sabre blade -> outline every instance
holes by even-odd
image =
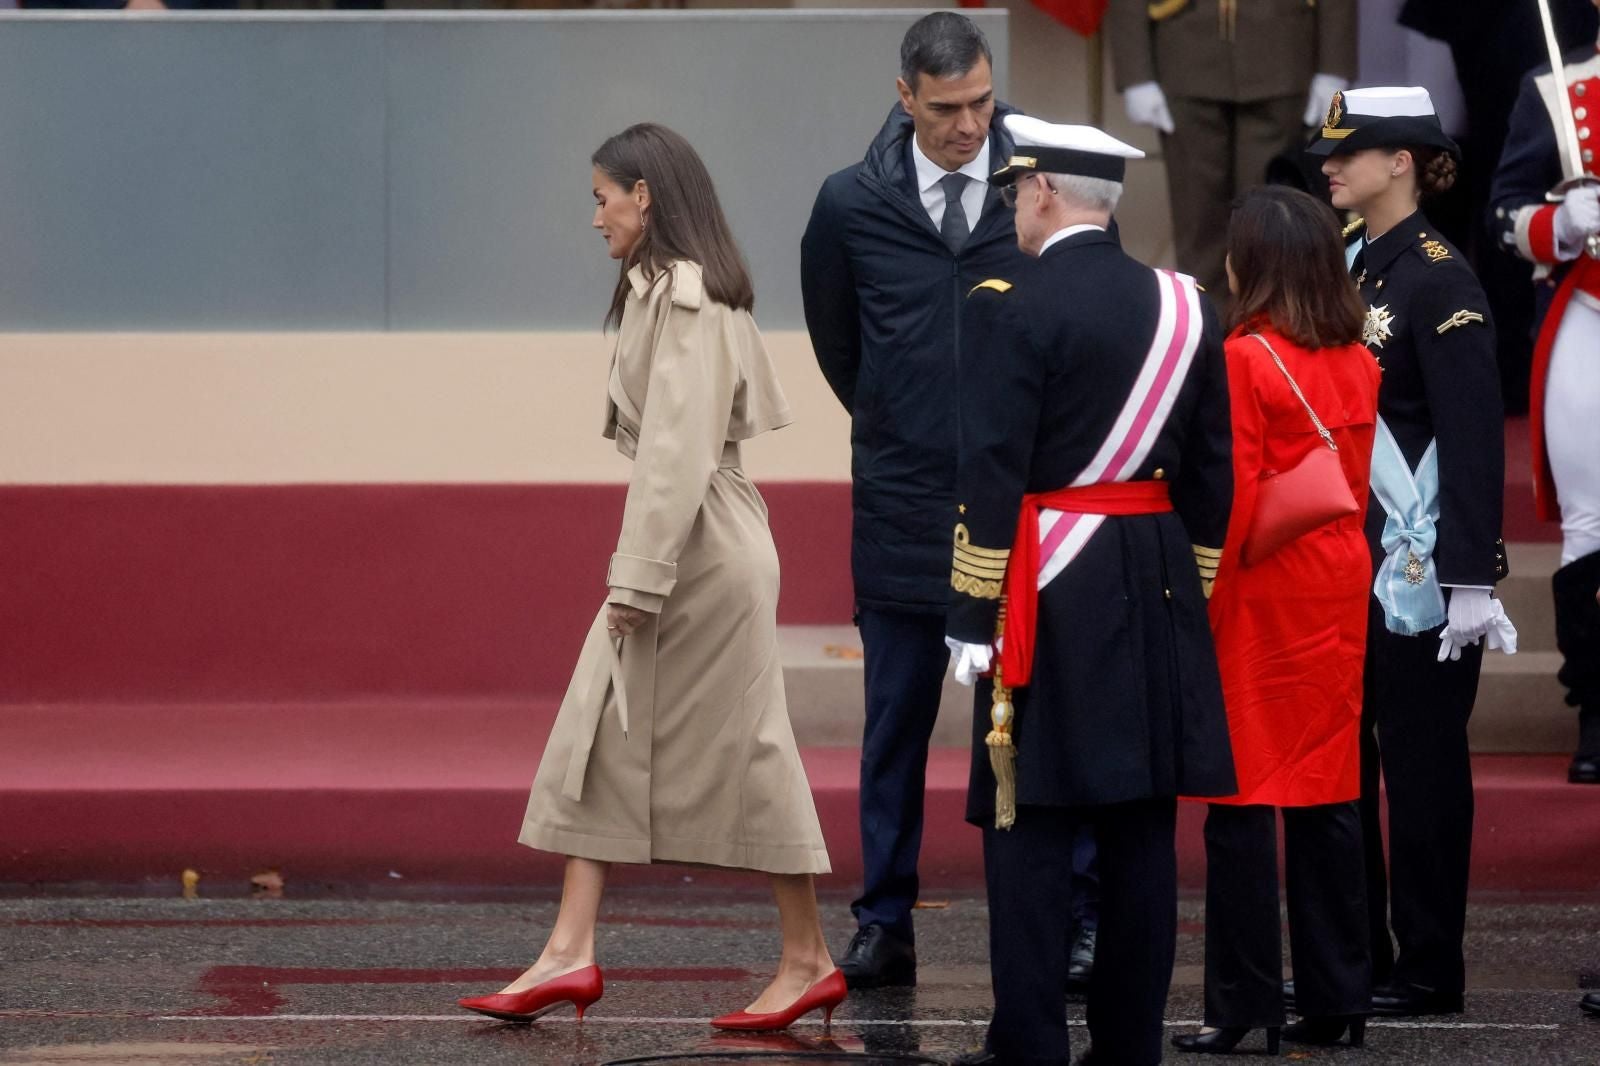
[[[1545,42],[1550,61],[1558,104],[1559,134],[1566,149],[1563,154],[1564,168],[1564,177],[1569,180],[1580,178],[1584,173],[1575,118],[1565,80],[1563,56],[1556,35],[1548,0],[1534,0],[1539,10]]]

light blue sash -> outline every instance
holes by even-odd
[[[1345,251],[1346,265],[1348,270],[1353,268],[1356,257],[1368,243],[1364,235],[1346,246]]]
[[[1448,614],[1432,557],[1436,542],[1440,491],[1436,441],[1430,441],[1414,473],[1409,467],[1387,424],[1379,417],[1372,462],[1371,488],[1387,515],[1380,544],[1387,555],[1377,571],[1373,590],[1384,610],[1387,630],[1402,635],[1417,635],[1444,623]]]

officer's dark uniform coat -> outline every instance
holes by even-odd
[[[1473,794],[1466,724],[1474,704],[1483,652],[1482,643],[1465,648],[1458,661],[1436,662],[1440,627],[1412,637],[1388,632],[1382,607],[1371,598],[1364,680],[1362,805],[1374,984],[1394,983],[1450,1003],[1464,987],[1462,948],[1473,814]],[[1483,289],[1462,259],[1418,211],[1363,247],[1353,269],[1368,315],[1363,338],[1382,368],[1378,411],[1413,470],[1431,441],[1437,441],[1440,499],[1434,560],[1441,585],[1492,586],[1508,572],[1501,529],[1504,470],[1503,416],[1493,322]],[[1386,514],[1375,498],[1369,502],[1366,530],[1376,569],[1384,555],[1380,542]],[[1389,803],[1388,879],[1379,816],[1379,767]],[[1398,958],[1388,933],[1391,921],[1399,946]]]
[[[1080,806],[1185,795],[1225,795],[1235,790],[1232,762],[1204,593],[1192,545],[1221,549],[1231,500],[1231,453],[1227,382],[1220,333],[1207,305],[1204,335],[1173,410],[1134,480],[1168,481],[1175,513],[1107,518],[1072,563],[1041,592],[1032,681],[1014,692],[1019,805]],[[964,319],[960,398],[959,522],[973,547],[1003,551],[1013,544],[1022,494],[1065,488],[1092,461],[1130,392],[1155,333],[1159,310],[1157,275],[1122,252],[1110,234],[1088,231],[1066,238],[1020,270],[1009,289],[978,287],[969,298]],[[975,587],[952,574],[954,591],[947,630],[971,644],[994,639],[999,587]],[[989,728],[991,683],[978,684],[968,819],[992,825],[994,782],[982,741]]]

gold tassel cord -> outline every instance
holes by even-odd
[[[992,728],[984,740],[989,752],[991,767],[996,779],[995,822],[996,829],[1010,829],[1016,820],[1016,750],[1011,733],[1014,723],[1014,712],[1009,689],[1004,685],[1001,667],[997,657],[994,672],[991,717]],[[1003,635],[1005,606],[1002,601],[997,627],[997,639]]]

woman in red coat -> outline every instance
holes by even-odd
[[[1349,1028],[1352,1043],[1361,1043],[1371,983],[1359,812],[1361,683],[1372,566],[1363,528],[1377,410],[1380,367],[1360,341],[1363,313],[1345,266],[1337,222],[1327,206],[1298,191],[1270,186],[1247,193],[1235,210],[1230,229],[1228,262],[1234,326],[1226,347],[1233,421],[1235,494],[1228,535],[1209,608],[1221,672],[1239,788],[1236,796],[1211,802],[1205,829],[1208,864],[1205,973],[1205,1031],[1173,1038],[1179,1049],[1229,1053],[1253,1027],[1266,1027],[1269,1051],[1276,1053],[1284,1012],[1281,978],[1275,808],[1283,809],[1291,947],[1301,1021],[1283,1035],[1306,1042],[1333,1043]],[[1307,405],[1330,431],[1359,512],[1324,525],[1251,562],[1243,559],[1262,478],[1294,467],[1322,442]]]

